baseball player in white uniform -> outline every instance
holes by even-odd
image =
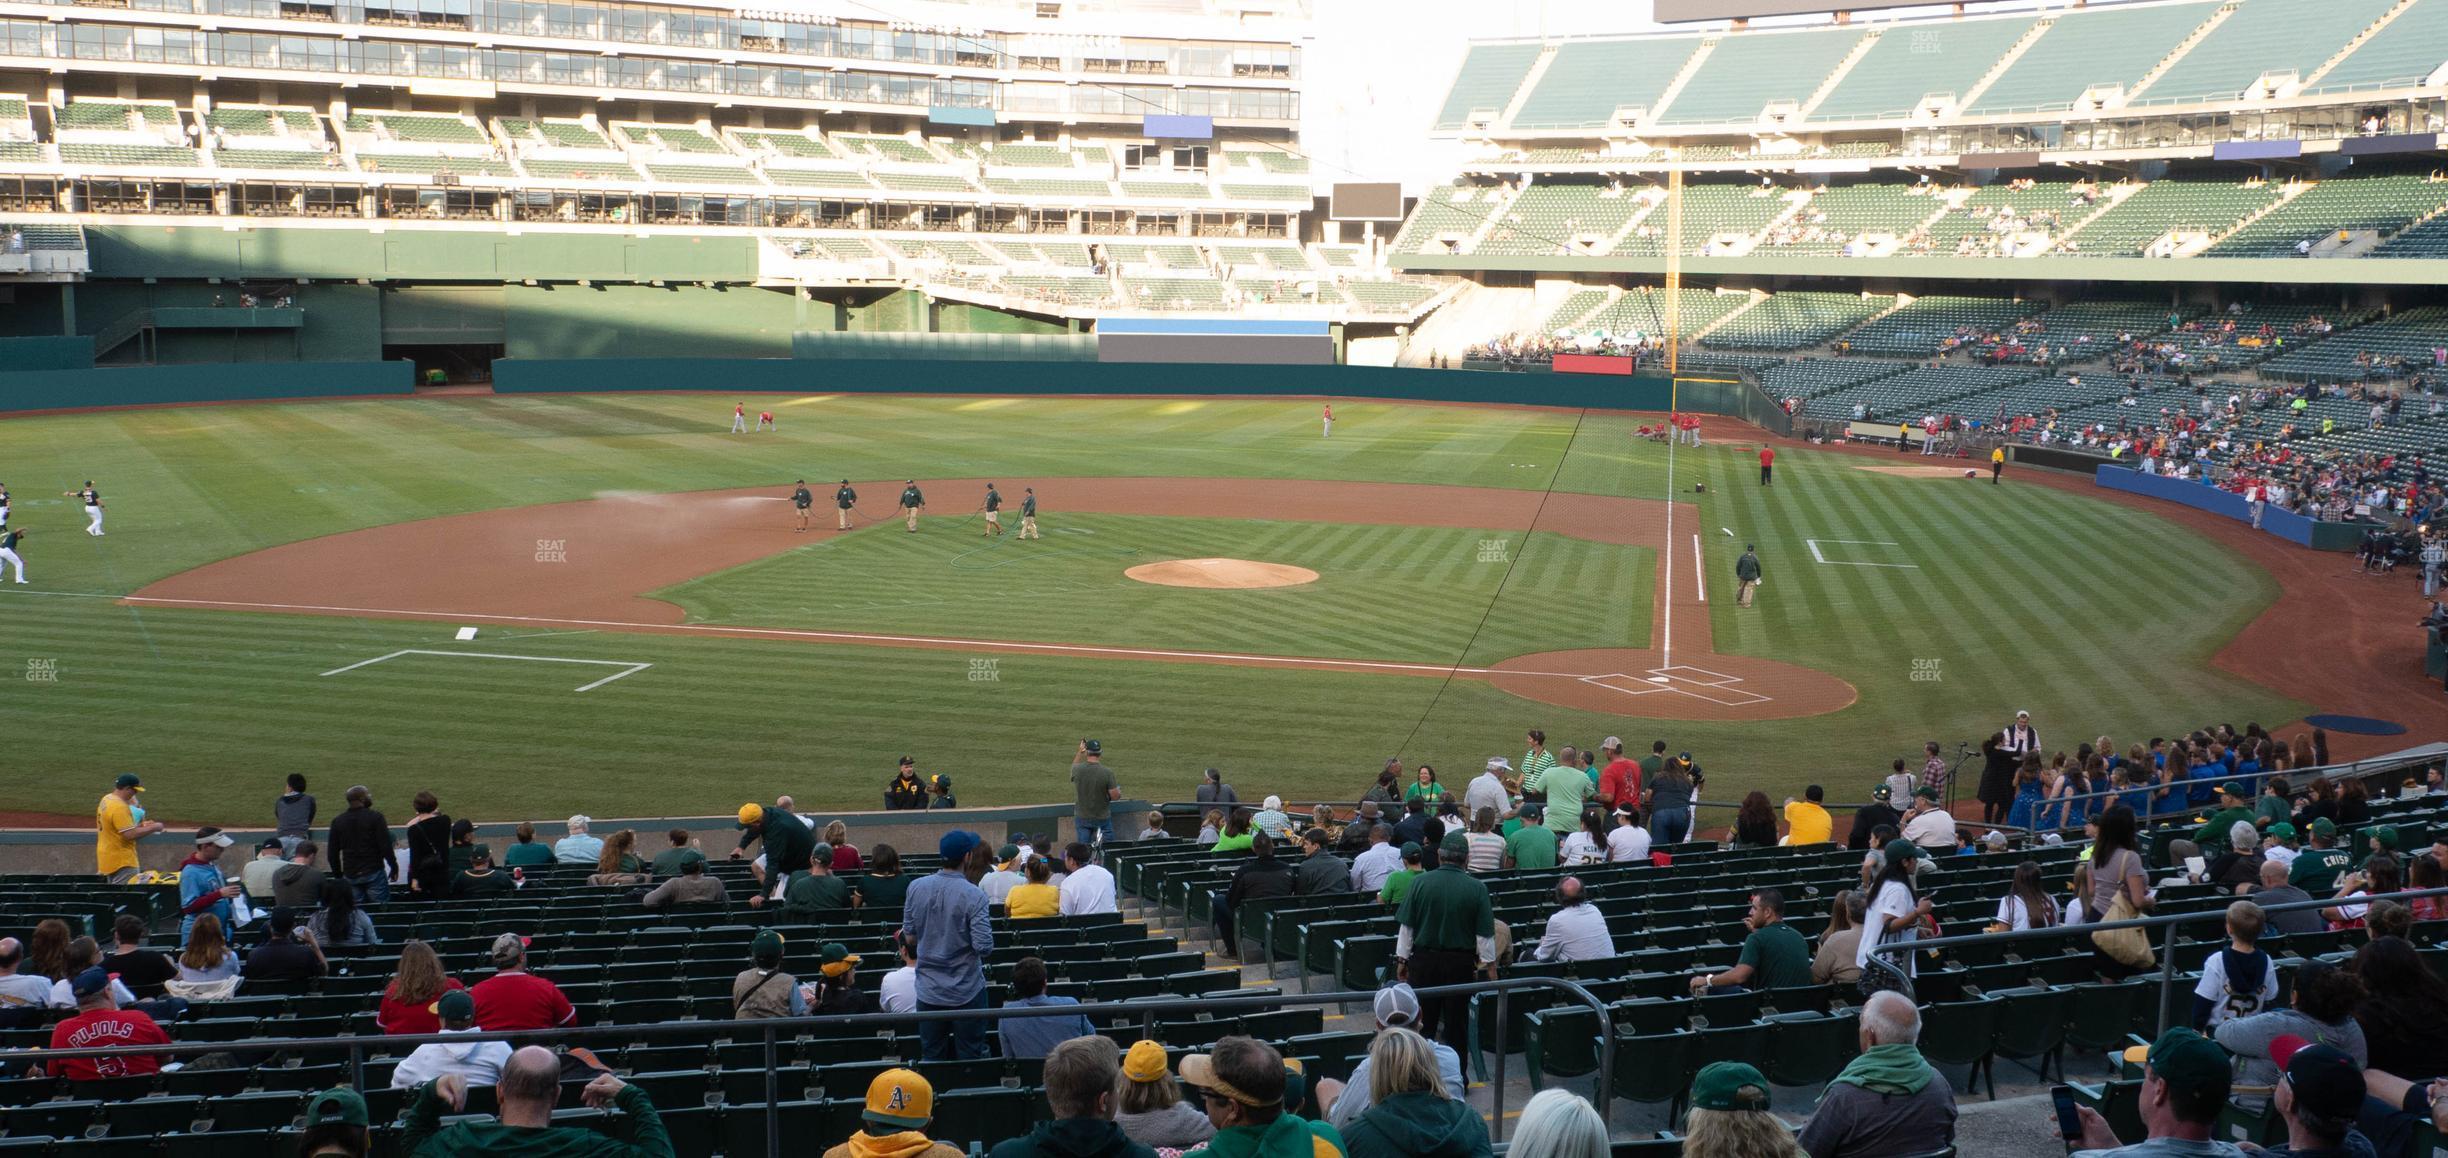
[[[82,503],[89,520],[88,535],[99,537],[103,535],[104,505],[92,480],[86,480],[83,489],[62,494],[78,498]]]
[[[748,432],[747,420],[744,410],[744,403],[737,403],[735,407],[734,419],[729,432],[734,434]]]
[[[17,544],[26,534],[25,530],[0,528],[0,565],[13,566],[15,573],[15,584],[26,584],[23,563],[15,548]]]
[[[8,523],[10,512],[10,497],[4,484],[0,484],[0,527],[5,527]]]

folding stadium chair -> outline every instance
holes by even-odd
[[[1527,1015],[1521,1041],[1530,1088],[1536,1092],[1552,1079],[1582,1077],[1595,1073],[1599,1067],[1598,1033],[1610,1031],[1596,1012],[1578,1003],[1539,1010]]]
[[[1041,1089],[965,1089],[938,1094],[934,1104],[935,1118],[928,1131],[933,1138],[957,1146],[990,1144],[1028,1133],[1034,1119],[1035,1107],[1044,1101]]]
[[[151,1098],[134,1101],[108,1103],[101,1116],[110,1136],[138,1136],[191,1131],[199,1121],[207,1118],[204,1099],[197,1097]]]
[[[625,1080],[645,1091],[657,1107],[687,1108],[706,1105],[713,1088],[712,1075],[703,1069],[634,1073]]]
[[[209,1104],[214,1131],[280,1130],[291,1127],[302,1113],[306,1097],[304,1090],[274,1090],[213,1099]]]
[[[8,1136],[43,1135],[58,1137],[73,1137],[81,1135],[96,1121],[103,1103],[89,1100],[47,1102],[29,1106],[12,1107],[0,1112],[0,1123],[4,1123]]]
[[[1834,1016],[1813,1012],[1773,1014],[1765,1020],[1770,1028],[1767,1077],[1776,1084],[1791,1086],[1813,1086],[1827,1082],[1840,1073],[1859,1047],[1859,1020],[1855,1015]]]
[[[48,1153],[59,1158],[155,1158],[158,1140],[152,1135],[138,1135],[56,1140]]]
[[[2066,987],[2067,1022],[2064,1043],[2096,1060],[2124,1047],[2127,1036],[2150,1018],[2158,997],[2158,984],[2130,980],[2116,983],[2089,982]]]
[[[158,1139],[163,1158],[223,1158],[235,1154],[261,1154],[272,1152],[275,1135],[272,1131],[236,1131],[207,1133],[184,1133],[165,1135]]]
[[[1919,1048],[1926,1059],[1936,1064],[1970,1066],[1964,1093],[1969,1094],[1977,1089],[1982,1066],[1994,1046],[2000,1005],[1995,1001],[1983,998],[1959,1002],[1932,1003],[1922,1008],[1923,1028]]]

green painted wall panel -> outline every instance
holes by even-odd
[[[503,286],[504,343],[509,357],[787,357],[799,308],[790,292],[744,287],[601,285],[586,287],[559,285],[531,287]]]
[[[936,330],[943,333],[982,334],[1061,334],[1068,332],[1067,326],[1058,321],[1013,313],[964,302],[940,301],[935,306]]]
[[[757,240],[745,235],[654,235],[642,238],[627,233],[507,232],[496,230],[357,229],[98,225],[87,228],[95,278],[283,277],[460,280],[753,281],[757,274]]]
[[[293,363],[282,365],[182,365],[72,371],[39,371],[0,375],[0,411],[13,411],[267,399],[412,394],[412,363],[401,362]]]
[[[379,296],[379,321],[382,343],[396,345],[444,344],[491,345],[504,342],[504,287],[497,285],[471,286],[423,286],[383,287]]]

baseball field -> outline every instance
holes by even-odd
[[[2212,666],[2211,655],[2279,596],[2278,582],[2240,554],[2155,513],[2054,487],[1967,480],[1924,459],[1781,449],[1773,488],[1757,486],[1756,444],[1718,439],[1676,451],[1670,508],[1667,446],[1635,437],[1641,415],[1339,401],[1327,440],[1314,401],[748,396],[779,429],[732,435],[728,395],[585,395],[314,402],[62,414],[0,421],[0,479],[13,493],[29,584],[0,583],[0,809],[84,816],[113,773],[140,770],[157,816],[261,822],[286,772],[306,772],[329,800],[350,781],[435,790],[453,813],[481,817],[706,814],[786,791],[813,809],[873,808],[899,754],[952,778],[965,805],[1060,800],[1074,744],[1097,736],[1131,796],[1182,800],[1212,763],[1244,794],[1352,799],[1388,755],[1433,764],[1456,787],[1492,754],[1519,758],[1526,727],[1584,746],[1611,734],[1693,751],[1718,785],[1784,792],[1818,781],[1848,799],[1891,757],[1974,737],[2017,708],[2032,710],[2052,748],[2106,733],[2123,742],[2206,721],[2283,723],[2308,706]],[[1734,561],[1755,542],[1766,578],[1753,608],[1735,606]],[[92,538],[71,491],[90,478],[105,495],[107,535]],[[913,477],[926,495],[919,533],[905,533],[895,504]],[[855,530],[835,531],[834,490],[847,478],[859,492]],[[1034,486],[1042,539],[1017,540],[1024,488]],[[801,532],[788,495],[803,477],[813,493],[812,529]],[[985,483],[998,484],[1004,535],[985,536]],[[1154,564],[1187,587],[1131,577]]]

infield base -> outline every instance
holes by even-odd
[[[1315,582],[1319,577],[1315,571],[1291,565],[1224,558],[1171,560],[1134,566],[1125,571],[1126,578],[1151,584],[1202,589],[1259,589],[1295,586]]]

